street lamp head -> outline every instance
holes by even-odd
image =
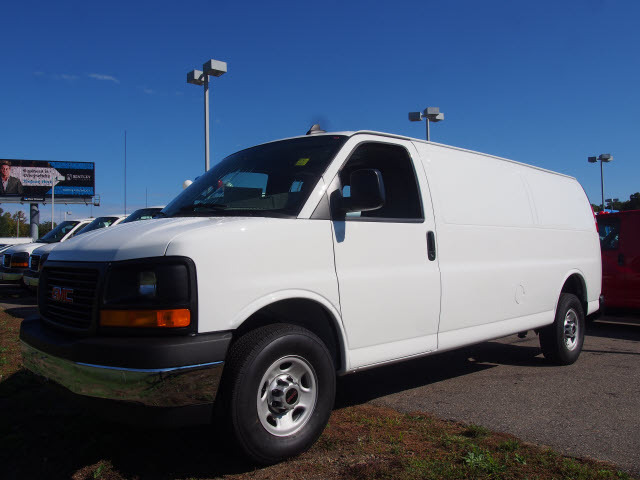
[[[427,107],[424,111],[424,116],[435,116],[439,114],[440,112],[439,107]]]
[[[610,154],[601,154],[599,157],[600,161],[607,163],[612,161],[613,159],[612,155]]]
[[[433,122],[438,122],[444,120],[444,115],[443,113],[439,113],[435,115],[429,115],[429,120]]]
[[[409,120],[413,122],[420,121],[422,120],[422,112],[409,112],[408,116]]]
[[[203,85],[204,83],[204,76],[202,71],[198,70],[193,70],[187,73],[187,83],[193,84],[196,85]]]
[[[227,72],[227,66],[226,62],[219,61],[211,59],[203,64],[203,70],[204,74],[216,77],[220,77],[222,75]]]
[[[590,156],[589,158],[588,156],[588,162],[591,163],[597,163],[598,159],[598,158],[594,156]]]

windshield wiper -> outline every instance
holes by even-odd
[[[218,203],[202,203],[198,204],[193,204],[184,206],[179,209],[179,212],[183,212],[194,211],[197,209],[202,208],[208,210],[214,211],[219,210],[223,210],[227,208],[227,205]]]

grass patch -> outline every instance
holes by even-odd
[[[498,449],[499,450],[507,452],[515,452],[520,447],[520,443],[516,440],[514,439],[510,439],[500,443],[497,447]]]
[[[491,432],[486,428],[478,425],[470,424],[464,431],[462,434],[467,437],[472,438],[482,438],[488,436]]]

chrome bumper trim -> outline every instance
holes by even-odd
[[[22,279],[24,274],[20,273],[10,273],[4,272],[0,275],[2,275],[2,280],[9,281],[18,281]]]
[[[25,275],[24,274],[23,279],[24,283],[28,286],[33,287],[37,287],[39,284],[39,278],[32,277]]]
[[[205,367],[209,367],[224,364],[220,361],[218,362],[212,362],[203,364],[186,366],[168,368],[156,369],[138,369],[118,367],[107,366],[91,364],[79,362],[74,362],[78,365],[89,367],[106,369],[130,372],[145,373],[163,373],[170,372],[187,369],[191,369]]]
[[[222,361],[205,364],[156,369],[134,369],[97,365],[75,362],[50,355],[36,349],[21,341],[22,356],[24,366],[35,374],[45,377],[80,395],[116,400],[157,407],[176,407],[214,403],[224,365]]]

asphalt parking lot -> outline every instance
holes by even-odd
[[[551,366],[545,362],[540,352],[537,336],[532,332],[524,339],[513,336],[485,343],[459,351],[440,354],[346,376],[339,379],[336,406],[340,407],[368,402],[391,407],[403,412],[426,411],[441,418],[477,424],[495,430],[512,434],[527,442],[549,446],[565,454],[608,461],[636,475],[640,474],[640,315],[633,317],[606,317],[589,325],[581,358],[574,365],[563,367]],[[36,312],[35,298],[16,287],[0,284],[0,307],[15,316],[24,318]]]

